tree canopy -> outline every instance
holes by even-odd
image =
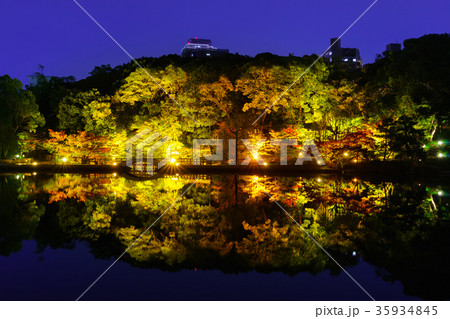
[[[4,135],[4,149],[24,131],[33,132],[45,122],[39,117],[31,91],[37,96],[47,123],[44,131],[38,131],[40,142],[49,138],[48,130],[61,131],[68,135],[89,134],[105,141],[117,140],[117,135],[129,137],[146,128],[168,135],[187,154],[194,138],[257,139],[281,138],[314,139],[329,165],[343,164],[342,154],[347,154],[348,159],[364,160],[425,157],[423,144],[433,144],[436,139],[448,137],[448,102],[450,98],[449,34],[435,34],[405,41],[403,50],[399,52],[385,52],[383,57],[359,70],[347,69],[344,64],[336,64],[320,59],[309,69],[318,56],[282,57],[266,53],[252,57],[228,55],[211,59],[199,58],[182,58],[176,55],[138,59],[141,69],[133,62],[112,68],[109,64],[95,67],[88,78],[76,82],[69,78],[41,83],[25,91],[14,81],[3,77],[4,92],[12,102],[3,102],[2,111],[10,117],[4,117],[2,123],[11,123],[11,128],[1,127],[10,133]],[[14,112],[27,115],[27,121],[11,120]],[[245,158],[245,148],[237,146],[238,157]],[[403,147],[398,146],[411,138],[416,140]],[[271,157],[274,151],[266,147],[265,152]],[[10,105],[18,105],[13,112],[8,112]],[[364,136],[356,147],[357,136]],[[19,127],[12,125],[14,121],[20,123]]]
[[[16,154],[19,150],[19,142],[29,136],[30,134],[35,133],[37,128],[44,125],[45,121],[44,117],[39,111],[39,107],[36,103],[35,98],[32,92],[24,90],[22,84],[19,80],[10,78],[8,75],[0,76],[0,158],[4,158]]]

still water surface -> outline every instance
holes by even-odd
[[[336,265],[274,201],[278,203],[344,267],[376,300],[449,300],[450,292],[442,283],[450,283],[450,233],[448,185],[437,185],[381,183],[333,177],[193,176],[172,176],[143,181],[115,175],[46,175],[21,174],[0,176],[0,300],[75,300],[126,248],[135,243],[104,277],[83,296],[82,300],[369,300],[368,296]],[[154,226],[138,240],[143,231],[155,222]],[[167,209],[185,191],[184,195],[164,214]]]

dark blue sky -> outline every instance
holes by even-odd
[[[188,38],[196,36],[200,38],[210,38],[218,48],[228,48],[230,52],[251,55],[266,52],[282,55],[294,54],[299,55],[321,53],[329,46],[329,38],[339,36],[374,0],[340,0],[284,1],[262,0],[258,1],[172,0],[159,1],[139,0],[78,0],[131,55],[137,58],[144,56],[158,56],[174,53],[178,54]],[[0,44],[0,75],[8,74],[28,84],[27,75],[38,71],[38,64],[45,65],[44,74],[49,75],[64,76],[73,75],[78,79],[84,78],[95,66],[103,64],[119,65],[130,60],[125,53],[94,24],[72,0],[0,0]],[[342,46],[359,48],[365,63],[373,62],[376,54],[384,51],[386,44],[432,33],[450,33],[450,0],[380,0],[342,39]]]

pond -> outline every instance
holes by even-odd
[[[441,284],[450,281],[450,242],[449,185],[445,183],[398,183],[350,179],[337,176],[296,177],[178,175],[166,176],[145,180],[114,174],[28,174],[0,175],[0,300],[149,300],[372,300],[449,300],[450,291]]]

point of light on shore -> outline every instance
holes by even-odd
[[[171,158],[170,161],[171,163],[175,163],[176,161],[176,159],[175,158]]]
[[[63,163],[65,163],[69,160],[65,157],[63,157],[62,160]]]

